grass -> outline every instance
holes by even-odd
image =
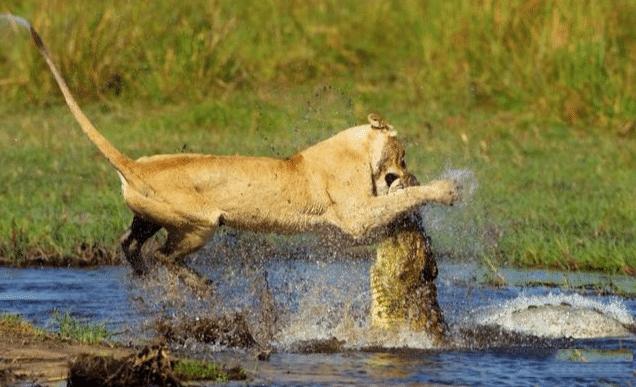
[[[58,328],[57,337],[68,340],[72,340],[89,345],[101,343],[110,339],[112,335],[106,328],[104,324],[99,323],[95,324],[82,322],[67,312],[63,313],[55,310],[52,315],[52,321]],[[0,314],[0,333],[7,335],[27,336],[35,338],[49,336],[48,332],[40,328],[36,327],[19,315],[13,314]]]
[[[220,382],[226,382],[230,379],[227,372],[221,367],[218,364],[194,359],[179,359],[174,362],[173,367],[173,372],[178,378],[191,381],[196,380],[204,380]],[[244,373],[232,377],[232,380],[240,379],[244,379],[245,377]]]
[[[85,344],[98,344],[108,340],[111,338],[111,334],[107,329],[103,323],[88,323],[82,322],[67,312],[63,313],[55,311],[52,316],[53,323],[58,326],[59,336],[64,339],[70,339]]]
[[[192,152],[284,156],[355,123],[363,122],[369,111],[384,113],[406,142],[409,166],[422,181],[438,177],[451,167],[472,170],[480,187],[467,205],[452,209],[432,208],[428,211],[435,250],[458,259],[481,259],[499,265],[636,273],[636,173],[635,27],[636,7],[631,1],[391,2],[225,2],[151,3],[107,1],[87,6],[82,2],[8,0],[0,9],[28,17],[39,29],[91,119],[116,146],[132,157],[156,153]],[[0,27],[0,161],[0,256],[15,265],[36,256],[67,257],[99,251],[116,256],[117,239],[131,218],[120,198],[118,178],[77,129],[53,85],[50,75],[25,35]]]
[[[636,4],[629,0],[603,1],[546,1],[536,0],[490,1],[347,1],[321,0],[309,2],[270,1],[189,1],[176,6],[167,0],[153,3],[114,1],[91,3],[58,0],[40,1],[7,0],[0,7],[0,12],[10,12],[27,17],[40,31],[67,77],[71,86],[83,100],[103,100],[118,97],[166,102],[217,95],[221,90],[250,89],[267,84],[299,84],[328,79],[345,79],[360,88],[377,92],[399,92],[413,103],[436,104],[460,111],[472,106],[530,109],[542,115],[570,124],[614,127],[636,112],[634,68]],[[37,53],[28,42],[28,35],[17,33],[10,27],[0,27],[0,69],[3,101],[42,104],[58,101],[55,85]]]
[[[592,131],[584,133],[558,124],[537,124],[532,116],[505,114],[482,115],[477,113],[446,117],[441,112],[394,107],[387,96],[367,104],[390,112],[390,118],[406,142],[409,167],[424,181],[438,177],[447,167],[468,168],[475,173],[479,187],[467,206],[452,209],[432,208],[429,213],[440,218],[430,230],[436,249],[460,259],[486,255],[495,262],[525,266],[628,272],[636,267],[636,204],[633,198],[636,139]],[[120,197],[118,178],[76,128],[62,106],[30,113],[10,115],[0,125],[8,168],[0,169],[0,179],[7,183],[0,193],[7,216],[0,221],[0,233],[11,237],[2,240],[2,251],[8,255],[38,249],[70,255],[80,243],[98,244],[115,249],[117,238],[131,218]],[[208,100],[188,105],[152,106],[95,105],[87,109],[98,125],[125,152],[134,157],[145,154],[187,151],[232,154],[236,153],[284,156],[342,127],[362,120],[367,106],[357,101],[345,110],[339,88],[318,93],[306,91],[261,92],[261,96],[232,94],[219,100]]]
[[[34,326],[19,315],[11,314],[4,314],[0,314],[0,331],[4,335],[8,335],[20,337],[26,336],[38,338],[39,337],[43,337],[47,334],[43,330]]]

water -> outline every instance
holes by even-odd
[[[125,268],[113,267],[105,267],[96,269],[64,269],[48,268],[28,269],[0,268],[0,312],[19,314],[38,325],[48,328],[52,327],[51,314],[56,310],[67,312],[80,319],[106,322],[109,329],[117,331],[125,328],[130,321],[137,321],[140,317],[132,306],[126,286],[128,272]]]
[[[599,384],[607,383],[626,384],[634,381],[633,360],[617,357],[594,362],[576,362],[560,359],[558,350],[529,349],[517,350],[498,349],[479,351],[442,351],[434,352],[412,351],[401,351],[397,353],[364,353],[358,352],[327,355],[323,354],[303,355],[282,354],[274,356],[269,363],[257,366],[264,382],[279,382],[293,384],[301,384],[310,381],[327,384],[335,383],[378,384],[405,384],[430,383],[472,385],[512,385],[517,386]],[[607,348],[617,343],[604,343]]]
[[[497,288],[479,285],[480,269],[467,265],[441,264],[438,282],[440,302],[455,337],[447,348],[435,348],[425,335],[403,334],[399,337],[382,337],[371,333],[366,316],[369,306],[368,271],[371,263],[367,260],[315,259],[309,256],[296,260],[273,258],[259,265],[246,264],[237,260],[215,260],[213,253],[207,268],[218,285],[218,297],[224,301],[209,308],[227,311],[249,309],[253,325],[262,317],[255,281],[266,276],[277,308],[276,331],[270,342],[277,350],[268,362],[255,361],[252,355],[241,350],[223,349],[202,345],[180,348],[193,356],[240,363],[255,376],[256,382],[297,384],[312,383],[324,384],[341,383],[373,384],[406,383],[545,385],[598,384],[611,383],[624,385],[635,382],[633,353],[636,348],[636,338],[632,335],[620,338],[520,340],[494,336],[478,345],[459,336],[460,327],[479,333],[479,324],[485,321],[503,323],[497,316],[508,315],[529,305],[564,304],[583,310],[598,310],[606,320],[595,323],[604,325],[616,320],[630,324],[636,314],[636,300],[609,295],[579,294],[554,286],[527,287],[524,283],[552,279],[559,283],[562,276],[568,276],[569,284],[608,280],[599,276],[538,271],[503,270],[509,286]],[[156,292],[134,286],[127,268],[108,267],[93,269],[0,269],[0,311],[20,314],[39,325],[54,328],[50,318],[52,310],[68,311],[79,318],[106,322],[122,341],[141,334],[150,335],[147,323],[159,313],[173,313],[179,308],[160,301],[153,307],[140,307],[139,297],[148,297]],[[347,342],[341,353],[309,354],[289,352],[296,341],[311,339],[324,339],[334,336]],[[187,305],[187,313],[206,313],[203,305],[191,300]],[[634,279],[618,276],[611,281],[633,289]],[[533,333],[543,335],[554,322],[538,322]],[[582,320],[575,329],[584,329],[586,322]]]

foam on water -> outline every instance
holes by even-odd
[[[476,315],[467,318],[466,322],[481,325],[497,325],[509,331],[542,337],[555,338],[569,337],[574,338],[590,338],[620,336],[628,333],[626,326],[634,325],[634,320],[627,308],[618,298],[612,298],[607,301],[603,302],[576,294],[550,294],[541,296],[521,296],[505,302],[500,305],[486,308],[476,311]]]

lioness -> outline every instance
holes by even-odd
[[[192,154],[157,155],[133,160],[125,156],[98,132],[79,107],[51,58],[40,36],[25,19],[6,14],[4,18],[29,29],[34,42],[48,65],[72,113],[83,131],[116,170],[121,180],[124,200],[134,214],[133,222],[121,239],[122,250],[137,274],[145,273],[145,269],[141,255],[142,245],[162,227],[167,231],[167,241],[154,253],[157,259],[171,266],[185,283],[196,289],[202,280],[183,264],[184,257],[202,247],[219,226],[224,225],[245,230],[284,233],[296,233],[320,230],[335,230],[359,242],[369,240],[377,232],[405,213],[430,202],[450,205],[458,198],[457,188],[452,181],[435,181],[423,186],[409,187],[387,195],[388,189],[396,180],[408,175],[404,157],[405,150],[396,137],[396,131],[376,114],[368,115],[369,124],[349,128],[286,159]]]

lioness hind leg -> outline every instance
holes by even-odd
[[[158,231],[161,229],[161,226],[135,215],[130,226],[120,239],[122,249],[127,260],[131,265],[136,275],[141,275],[145,273],[147,268],[146,268],[141,254],[141,250],[144,243]]]
[[[215,229],[202,229],[185,232],[180,230],[168,230],[168,237],[163,247],[162,247],[155,252],[155,258],[166,266],[180,280],[196,294],[200,297],[208,296],[213,289],[212,282],[187,266],[185,260],[187,255],[196,251],[203,247]]]

